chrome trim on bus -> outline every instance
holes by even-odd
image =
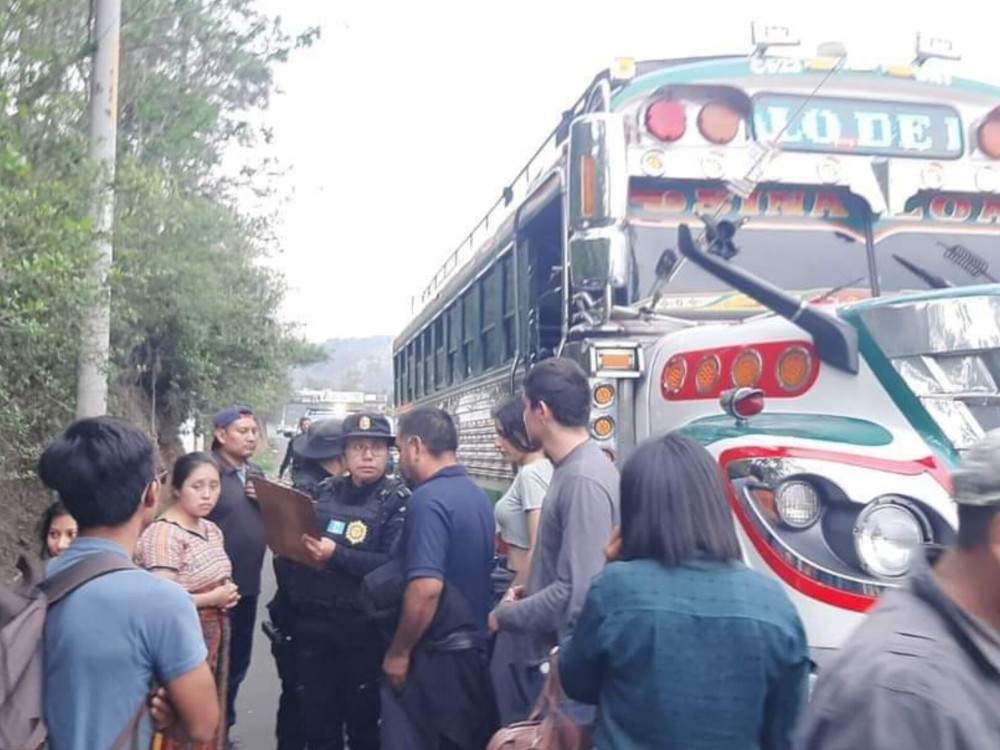
[[[763,517],[756,505],[750,497],[748,488],[744,487],[734,493],[758,536],[787,564],[794,568],[798,573],[821,584],[852,593],[875,597],[881,596],[884,592],[897,586],[893,584],[877,582],[871,579],[865,579],[849,576],[812,563],[800,555],[775,533]]]

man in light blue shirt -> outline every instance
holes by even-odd
[[[195,741],[211,741],[219,720],[219,704],[197,613],[191,596],[178,585],[139,569],[114,572],[90,581],[51,608],[45,626],[45,715],[51,750],[106,750],[145,703],[154,684],[162,686],[177,718],[176,732]],[[39,477],[56,492],[78,523],[80,536],[66,552],[49,562],[48,575],[64,570],[95,554],[112,554],[130,561],[141,532],[154,518],[160,488],[155,476],[154,445],[147,435],[125,422],[106,417],[77,421],[45,450],[39,462]],[[153,727],[145,716],[139,728],[140,747],[149,747]]]

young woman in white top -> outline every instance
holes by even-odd
[[[506,568],[501,578],[510,582],[509,586],[522,586],[527,578],[533,550],[537,539],[543,501],[553,474],[553,465],[529,438],[524,424],[522,400],[514,399],[503,404],[494,414],[497,449],[512,465],[516,473],[512,484],[495,506],[495,515],[499,538],[507,549]],[[493,640],[490,669],[502,726],[524,718],[524,707],[531,699],[526,697],[520,674],[521,656],[529,650],[525,634],[502,631]]]
[[[532,553],[537,536],[543,501],[553,474],[553,466],[537,446],[533,445],[527,434],[523,419],[523,407],[520,399],[513,399],[502,405],[494,414],[497,450],[512,464],[516,474],[511,486],[496,504],[495,513],[498,534],[508,548],[507,567],[515,576],[513,585],[522,585],[527,575]]]

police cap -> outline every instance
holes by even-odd
[[[374,438],[383,439],[390,443],[394,442],[394,437],[389,421],[385,416],[373,413],[362,412],[347,416],[343,423],[343,438]]]

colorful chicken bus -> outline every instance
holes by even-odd
[[[457,416],[462,460],[486,489],[503,490],[510,473],[493,447],[491,409],[517,389],[526,369],[547,356],[574,357],[588,370],[593,389],[592,433],[612,461],[621,461],[640,440],[678,429],[710,449],[729,481],[731,507],[747,563],[779,579],[800,609],[818,663],[845,638],[882,591],[899,583],[923,543],[949,543],[957,517],[949,495],[949,471],[965,448],[1000,421],[1000,88],[949,76],[940,58],[954,57],[945,41],[921,38],[911,65],[855,68],[837,44],[806,60],[773,52],[790,41],[785,29],[755,27],[754,52],[743,56],[640,62],[620,60],[597,77],[486,216],[414,301],[414,317],[394,343],[395,401],[401,412],[418,404],[439,404]]]

